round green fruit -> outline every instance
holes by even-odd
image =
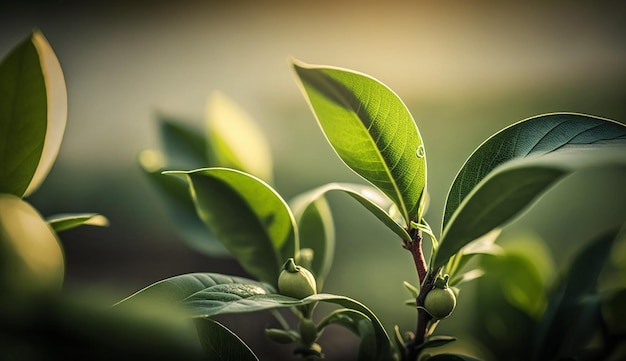
[[[279,276],[278,283],[278,289],[280,294],[294,298],[301,299],[316,294],[317,292],[315,279],[312,273],[303,267],[295,265],[294,258],[290,258],[285,264]]]
[[[448,317],[452,313],[456,306],[456,298],[454,292],[448,287],[443,288],[433,288],[426,296],[424,303],[424,307],[429,314],[436,320],[442,319]]]

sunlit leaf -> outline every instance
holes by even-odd
[[[206,116],[207,136],[216,162],[215,166],[233,168],[252,174],[271,184],[273,177],[273,169],[271,152],[269,145],[257,123],[238,105],[230,98],[220,92],[214,92],[209,96],[206,109]]]
[[[352,332],[360,338],[359,350],[357,360],[364,361],[375,360],[376,353],[375,332],[371,320],[364,314],[358,311],[350,309],[339,309],[328,315],[318,327],[322,328],[328,325],[335,324],[344,327]]]
[[[103,226],[108,226],[109,224],[108,220],[105,216],[95,213],[87,213],[85,214],[62,214],[51,216],[46,219],[55,232],[59,232],[65,230],[71,229],[82,225]]]
[[[616,230],[601,235],[579,251],[569,265],[567,272],[560,281],[550,297],[548,307],[535,333],[534,344],[534,358],[549,359],[554,359],[569,345],[569,353],[560,356],[571,356],[574,347],[584,347],[592,336],[601,316],[599,307],[600,303],[595,301],[590,303],[584,300],[593,300],[592,295],[596,292],[598,277],[608,259],[612,246],[618,234]],[[582,317],[583,315],[590,316],[586,311],[591,311],[591,317]],[[578,342],[570,342],[574,339]]]
[[[202,221],[196,211],[195,205],[189,191],[189,183],[184,179],[168,176],[161,173],[165,170],[165,165],[163,157],[158,151],[146,150],[141,153],[139,158],[142,169],[150,182],[160,193],[164,202],[169,219],[171,220],[187,245],[198,251],[212,256],[227,257],[232,257],[224,246]]]
[[[57,58],[47,41],[39,31],[35,31],[30,38],[17,45],[0,63],[0,165],[0,192],[10,193],[20,196],[27,196],[37,189],[46,177],[56,158],[61,144],[67,117],[67,96],[64,78]]]
[[[234,333],[218,322],[210,319],[197,319],[196,324],[200,340],[208,360],[223,361],[258,361],[258,359],[246,344]]]
[[[338,156],[354,171],[380,189],[396,204],[406,224],[412,220],[417,221],[421,220],[425,197],[423,197],[426,185],[426,160],[423,143],[414,121],[407,108],[396,94],[386,86],[375,79],[363,74],[344,69],[322,66],[316,66],[294,61],[293,65],[302,85],[304,93],[325,135]]]
[[[55,290],[59,290],[62,285],[64,274],[64,259],[63,252],[55,233],[49,225],[33,207],[18,197],[10,194],[0,194],[0,257],[0,284],[6,293],[25,294],[32,292]]]
[[[323,283],[329,272],[333,261],[335,244],[335,240],[334,225],[330,208],[323,194],[308,192],[298,196],[289,202],[289,204],[298,225],[298,231],[300,242],[300,249],[311,249],[313,257],[310,269],[315,276],[318,289],[318,293],[323,287]],[[294,251],[288,248],[282,251],[282,255],[294,254]],[[290,242],[284,245],[288,247],[294,246]]]
[[[610,167],[626,167],[626,159],[623,155],[626,148],[626,127],[618,123],[600,118],[576,114],[564,113],[546,115],[528,119],[505,129],[487,140],[468,159],[457,176],[449,193],[444,216],[444,225],[442,238],[434,260],[434,267],[442,266],[449,258],[466,244],[512,219],[564,176],[578,169],[603,166]]]
[[[185,172],[166,172],[170,174],[185,174],[188,178],[193,199],[200,217],[226,248],[239,262],[244,269],[262,281],[275,285],[284,260],[280,252],[287,242],[297,244],[297,232],[294,217],[286,203],[275,190],[258,178],[237,170],[222,168],[208,168]]]

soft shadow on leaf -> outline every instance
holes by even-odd
[[[184,174],[189,179],[191,194],[200,217],[226,248],[239,262],[244,269],[262,281],[276,285],[280,268],[284,261],[281,250],[287,242],[297,244],[297,231],[294,217],[286,203],[275,190],[260,179],[240,171],[224,168],[208,168],[185,172],[166,172],[166,174],[179,175]]]
[[[160,141],[163,147],[164,158],[162,167],[166,167],[170,169],[195,169],[204,167],[213,166],[214,162],[209,158],[207,149],[208,145],[204,137],[201,129],[196,129],[182,120],[173,118],[159,113],[157,117],[159,128]]]
[[[293,65],[305,95],[326,137],[337,154],[351,169],[380,189],[396,204],[406,224],[412,221],[420,221],[425,199],[424,195],[426,184],[426,159],[423,142],[411,114],[398,96],[389,88],[377,80],[364,74],[340,68],[310,65],[294,60]]]
[[[626,167],[626,159],[623,155],[626,148],[626,127],[619,123],[601,118],[579,114],[560,113],[539,116],[519,122],[497,133],[476,149],[460,170],[449,192],[444,217],[443,235],[434,260],[434,266],[439,267],[467,243],[491,230],[511,220],[565,175],[580,169],[595,167]]]
[[[109,221],[105,216],[94,213],[88,213],[84,214],[60,214],[52,216],[46,218],[46,220],[54,230],[56,232],[67,230],[83,225],[102,226],[109,226]]]
[[[238,336],[221,324],[216,321],[209,319],[196,319],[196,325],[200,340],[206,356],[209,360],[220,361],[258,361],[258,359],[251,350]]]

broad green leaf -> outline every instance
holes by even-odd
[[[214,320],[208,319],[199,319],[195,321],[199,337],[208,360],[221,361],[258,361],[258,359],[251,350],[238,336],[223,325]]]
[[[169,174],[185,174],[189,180],[191,192],[198,213],[200,217],[226,248],[239,262],[244,269],[262,281],[275,285],[277,281],[281,265],[285,262],[280,252],[286,243],[297,244],[297,231],[294,217],[286,203],[275,190],[258,178],[237,170],[222,168],[208,168],[185,172],[165,172]]]
[[[61,246],[53,230],[49,225],[31,205],[14,195],[0,193],[0,286],[6,293],[25,294],[42,291],[59,290],[62,286],[64,274],[64,258]]]
[[[9,193],[22,197],[31,194],[45,179],[55,160],[61,144],[67,117],[67,96],[64,78],[57,58],[47,41],[39,31],[35,31],[30,38],[17,45],[0,63],[0,165],[0,192]]]
[[[376,351],[375,332],[371,320],[364,314],[358,311],[350,309],[340,309],[333,312],[322,320],[318,326],[320,329],[328,325],[335,324],[344,327],[352,332],[359,337],[361,341],[359,347],[358,357],[357,360],[364,361],[375,360]]]
[[[613,244],[618,236],[618,232],[614,230],[601,235],[587,244],[576,255],[550,297],[548,307],[535,333],[534,344],[534,351],[535,359],[553,359],[558,356],[564,346],[571,343],[571,339],[579,340],[583,339],[590,340],[601,316],[599,309],[599,302],[584,302],[597,291],[597,283],[599,275],[607,261]],[[586,306],[592,306],[591,310],[595,317],[580,317],[590,309]],[[577,342],[577,346],[581,347],[585,346],[587,342]]]
[[[380,189],[396,204],[406,224],[412,221],[421,221],[426,183],[426,160],[423,143],[412,116],[400,98],[389,88],[377,80],[364,74],[344,69],[324,66],[316,66],[294,61],[293,65],[302,85],[303,91],[326,137],[337,154],[351,169]]]
[[[251,117],[238,105],[230,98],[220,92],[214,92],[209,96],[206,109],[207,138],[210,143],[211,149],[216,162],[215,166],[233,168],[252,174],[271,184],[273,177],[273,168],[270,147],[261,130]]]
[[[159,125],[160,140],[162,145],[165,158],[163,167],[171,169],[182,169],[186,170],[212,166],[215,166],[208,156],[207,149],[208,145],[202,131],[184,123],[183,121],[175,119],[159,114],[157,118]]]
[[[323,194],[308,192],[298,196],[289,202],[289,204],[298,225],[298,231],[300,243],[300,249],[311,249],[313,257],[311,267],[306,267],[312,271],[315,276],[319,293],[323,287],[323,283],[329,272],[333,262],[335,243],[334,223],[329,205]],[[292,249],[293,243],[287,243],[282,251],[283,258],[290,254],[295,254]]]
[[[105,226],[109,224],[108,220],[105,216],[95,213],[88,213],[84,214],[62,214],[51,216],[46,219],[55,232],[59,232],[65,230],[71,229],[82,225]]]
[[[376,350],[374,360],[393,360],[389,337],[377,317],[366,307],[357,301],[344,296],[328,294],[316,294],[300,300],[276,294],[258,294],[247,297],[239,297],[235,295],[231,295],[227,298],[220,295],[215,295],[211,292],[207,290],[198,292],[184,300],[184,304],[194,317],[209,317],[222,314],[227,314],[251,312],[272,309],[290,307],[301,306],[317,302],[326,302],[336,304],[349,309],[355,310],[364,314],[371,320],[374,329]]]
[[[551,114],[523,121],[501,131],[481,145],[468,160],[457,177],[449,194],[445,217],[446,221],[441,241],[433,263],[435,267],[441,266],[454,254],[466,244],[510,220],[526,208],[560,179],[577,170],[596,167],[626,167],[626,127],[618,123],[599,118],[575,114]],[[471,187],[466,195],[464,187]],[[488,172],[483,171],[485,167],[489,168]],[[536,134],[543,134],[539,139]]]
[[[589,115],[570,113],[552,113],[528,118],[512,125],[496,133],[477,148],[466,161],[455,178],[447,197],[442,228],[445,230],[454,213],[463,201],[484,178],[499,165],[512,160],[533,156],[538,156],[558,151],[567,147],[574,147],[611,141],[626,143],[626,127],[619,123],[606,119]]]
[[[117,303],[116,306],[127,307],[146,301],[155,302],[166,304],[179,304],[200,292],[210,293],[215,299],[225,302],[244,299],[253,295],[264,294],[270,294],[275,292],[273,288],[266,284],[245,278],[212,273],[191,273],[165,279],[148,286]]]
[[[162,196],[169,218],[173,223],[185,242],[194,249],[207,255],[223,257],[232,257],[224,246],[202,221],[196,211],[195,205],[189,191],[189,183],[184,179],[169,176],[162,174],[165,169],[165,165],[163,157],[158,151],[146,150],[140,154],[139,160],[144,173],[150,182]]]

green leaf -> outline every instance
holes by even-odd
[[[62,214],[51,216],[46,219],[55,232],[59,232],[65,230],[71,229],[82,225],[105,226],[109,224],[108,220],[105,216],[95,213],[88,213],[84,214]]]
[[[216,161],[216,166],[237,169],[254,175],[271,184],[273,177],[273,168],[270,147],[261,130],[251,117],[230,98],[220,92],[214,92],[209,97],[206,110],[207,139],[209,140],[213,155]]]
[[[534,351],[536,358],[553,359],[569,345],[570,353],[561,356],[570,356],[573,351],[571,346],[584,347],[593,335],[601,317],[599,299],[594,299],[593,295],[596,291],[598,278],[607,261],[613,244],[618,236],[618,232],[614,230],[601,235],[591,242],[578,252],[570,264],[567,272],[558,283],[551,296],[547,308],[535,334]],[[573,338],[576,342],[571,342]]]
[[[318,326],[319,330],[331,324],[339,325],[349,330],[359,337],[361,341],[359,347],[358,357],[357,360],[364,361],[374,360],[376,353],[375,332],[371,321],[364,313],[351,309],[340,309],[333,312],[325,318]]]
[[[474,358],[474,357],[462,354],[442,353],[444,354],[437,354],[433,356],[424,358],[424,361],[480,361],[480,359]]]
[[[196,324],[199,337],[205,353],[209,360],[222,361],[258,361],[258,359],[247,345],[235,334],[223,325],[216,321],[209,319],[197,319]]]
[[[209,168],[185,172],[165,172],[169,174],[185,174],[189,180],[193,199],[200,217],[226,248],[239,262],[244,269],[262,281],[275,285],[284,259],[280,252],[287,243],[297,244],[297,232],[294,217],[286,203],[277,192],[264,182],[255,177],[237,170],[222,168]]]
[[[159,125],[159,131],[160,139],[165,157],[163,166],[172,169],[196,169],[215,165],[208,156],[207,150],[208,146],[206,139],[202,135],[202,131],[184,123],[183,121],[160,114],[158,114],[157,118]]]
[[[331,67],[309,65],[294,60],[293,65],[302,85],[303,91],[325,135],[338,156],[354,171],[380,189],[396,204],[406,224],[413,220],[417,221],[421,220],[425,197],[423,197],[426,185],[426,160],[423,143],[411,114],[398,96],[386,86],[374,78],[349,70]]]
[[[12,294],[21,295],[40,292],[55,291],[60,290],[63,282],[64,272],[64,258],[61,246],[54,232],[48,224],[32,206],[20,198],[14,195],[0,193],[0,288],[8,297]]]
[[[169,218],[173,223],[187,245],[196,250],[207,255],[223,257],[231,257],[230,253],[199,217],[193,200],[189,191],[189,183],[184,179],[164,175],[165,166],[163,158],[160,153],[156,151],[147,150],[142,152],[139,158],[142,169],[150,182],[162,196]]]
[[[37,189],[46,177],[55,160],[59,150],[65,128],[67,113],[67,97],[65,83],[60,65],[52,49],[42,34],[36,30],[30,38],[17,45],[0,63],[0,165],[0,192],[13,194],[20,197],[27,196]]]
[[[478,148],[466,162],[457,176],[449,193],[444,216],[443,235],[433,263],[434,267],[440,267],[466,244],[508,221],[518,214],[564,176],[578,169],[603,166],[626,167],[626,160],[623,156],[626,143],[626,127],[618,123],[600,118],[576,114],[563,113],[546,115],[528,119],[505,129],[489,139]]]
[[[333,218],[328,203],[323,194],[307,192],[292,199],[289,204],[298,225],[298,231],[300,243],[300,249],[309,249],[313,251],[313,259],[310,269],[315,276],[318,289],[318,293],[323,287],[323,283],[330,271],[334,256],[335,238]],[[292,249],[293,243],[287,243],[282,251],[283,256],[295,253]]]

